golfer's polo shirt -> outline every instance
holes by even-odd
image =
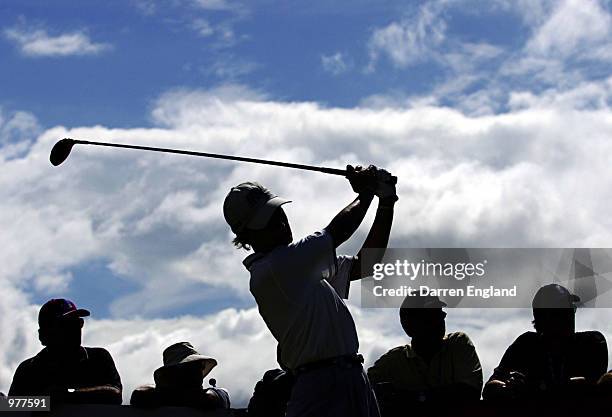
[[[482,369],[474,347],[467,335],[459,332],[449,334],[444,337],[441,349],[434,355],[429,364],[414,351],[410,345],[401,346],[391,350],[378,359],[372,367],[368,369],[368,375],[372,383],[390,382],[396,390],[423,391],[432,388],[458,383],[464,383],[480,391],[483,384]]]
[[[357,353],[358,341],[355,325],[349,311],[342,298],[347,298],[350,281],[349,274],[354,257],[336,256],[331,236],[326,230],[309,235],[303,239],[285,246],[279,246],[265,254],[257,253],[251,255],[244,260],[244,264],[251,273],[250,290],[256,300],[260,314],[278,343],[277,355],[279,363],[287,369],[294,369],[302,365],[328,358]]]

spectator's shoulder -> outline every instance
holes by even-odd
[[[454,345],[466,345],[473,346],[473,344],[471,340],[467,334],[463,332],[453,332],[446,335],[447,344],[448,343]]]
[[[36,367],[39,360],[37,356],[36,356],[26,359],[19,364],[16,370],[16,374],[18,372],[26,372]]]
[[[517,337],[513,344],[514,345],[522,346],[525,345],[529,346],[533,344],[538,343],[540,339],[540,337],[536,332],[532,331],[527,331]]]
[[[85,350],[90,360],[95,360],[112,361],[112,356],[109,351],[104,348],[100,347],[83,347]]]
[[[399,346],[394,348],[390,350],[384,354],[374,363],[374,367],[379,366],[383,366],[394,363],[399,360],[406,358],[406,353],[409,347],[408,345]]]
[[[588,331],[576,332],[575,335],[576,340],[582,343],[606,343],[605,336],[601,332],[592,330],[593,331]]]

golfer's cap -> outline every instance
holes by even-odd
[[[447,304],[439,299],[439,297],[432,295],[421,295],[415,292],[405,297],[400,308],[403,309],[435,308],[447,307]]]
[[[549,284],[540,288],[535,295],[532,302],[532,308],[573,308],[580,299],[577,295],[570,293],[568,289],[558,284]]]
[[[72,301],[60,298],[61,299],[52,299],[46,302],[41,308],[39,312],[38,319],[39,327],[43,328],[65,318],[90,316],[90,312],[85,309],[78,309]]]
[[[279,197],[273,194],[263,186],[256,182],[246,182],[233,187],[225,198],[223,209],[225,219],[230,226],[233,232],[237,234],[246,228],[256,230],[264,229],[276,209],[282,205],[291,201]]]

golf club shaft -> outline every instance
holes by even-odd
[[[76,144],[92,145],[150,151],[178,154],[205,157],[228,160],[255,163],[313,171],[321,172],[334,175],[347,176],[347,170],[324,167],[320,167],[308,165],[283,162],[261,159],[227,155],[174,149],[143,146],[124,144],[82,140],[76,139],[70,139]]]

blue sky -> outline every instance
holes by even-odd
[[[416,20],[424,2],[335,2],[333,7],[324,2],[231,2],[170,1],[166,2],[129,1],[46,2],[45,1],[3,1],[0,23],[5,31],[1,44],[3,91],[2,103],[5,108],[30,109],[44,125],[107,124],[120,127],[146,126],[151,123],[148,112],[152,101],[163,91],[176,87],[205,88],[229,81],[243,83],[277,98],[289,101],[317,101],[332,106],[350,107],[359,104],[364,98],[381,92],[408,95],[425,94],[449,75],[449,65],[429,55],[431,51],[415,51],[414,63],[403,65],[381,56],[375,70],[367,70],[372,61],[367,45],[374,32],[400,19]],[[423,40],[414,40],[426,44],[428,35],[444,19],[444,40],[438,46],[442,54],[463,43],[486,44],[502,49],[504,55],[523,45],[529,33],[518,11],[498,5],[488,6],[483,2],[462,2],[438,13],[441,19],[424,26]],[[89,45],[100,48],[91,52],[77,51],[65,55],[49,52],[25,57],[18,41],[6,32],[11,30],[23,35],[41,30],[49,39],[69,34],[81,34]],[[501,58],[483,64],[483,68],[498,66]],[[323,65],[324,56],[328,59],[327,67]]]
[[[5,392],[17,363],[41,348],[36,338],[36,311],[51,296],[68,296],[94,313],[86,326],[86,344],[107,346],[118,362],[127,389],[149,380],[164,347],[182,338],[219,359],[218,377],[244,402],[258,377],[274,364],[274,342],[259,317],[248,288],[248,275],[239,261],[248,254],[231,247],[231,235],[220,212],[228,188],[244,180],[258,180],[295,202],[286,208],[297,238],[324,226],[353,195],[342,178],[256,166],[112,150],[79,149],[59,168],[50,167],[47,154],[56,141],[66,136],[268,158],[338,167],[351,163],[376,163],[398,176],[399,202],[391,240],[394,247],[612,247],[610,155],[612,151],[612,12],[610,0],[553,0],[322,1],[300,2],[205,0],[56,1],[6,0],[0,3],[0,231],[0,283],[4,292],[0,310],[0,388]],[[449,311],[448,329],[467,331],[475,342],[487,375],[515,335],[531,327],[526,311],[487,312]],[[405,339],[393,312],[359,308],[358,285],[348,301],[356,321],[367,364]],[[612,332],[607,310],[597,309],[581,314],[580,325],[600,328],[608,337]],[[367,232],[368,220],[340,251],[354,254]],[[256,367],[243,352],[245,345],[262,360]],[[245,379],[235,382],[231,377],[239,372]]]

